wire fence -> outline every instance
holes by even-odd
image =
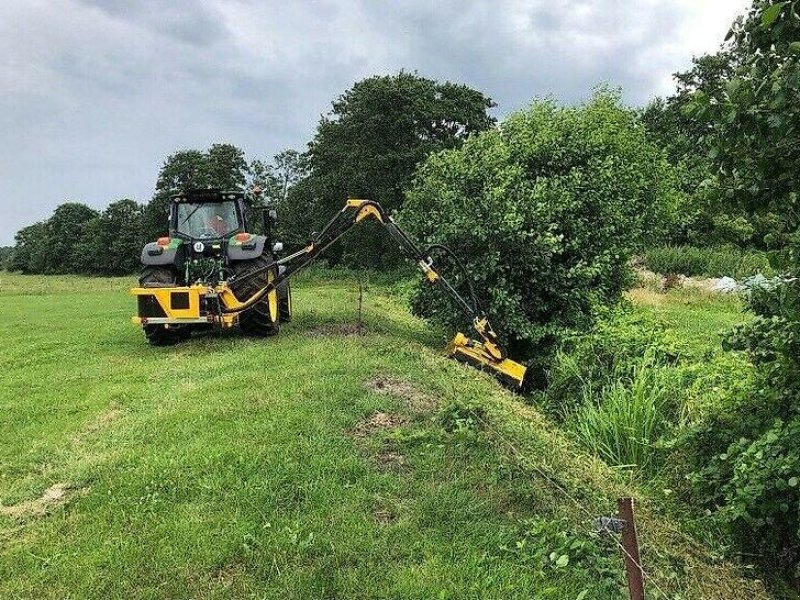
[[[475,411],[473,415],[477,421],[481,423],[485,430],[506,446],[520,461],[532,469],[550,484],[556,490],[560,493],[593,521],[597,519],[597,514],[594,513],[569,492],[549,474],[531,460],[510,440]],[[642,567],[641,562],[635,559],[614,535],[609,536],[620,549],[624,556],[634,564],[648,583],[667,599],[669,597],[664,589],[653,576]]]

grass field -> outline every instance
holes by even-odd
[[[170,348],[150,348],[129,319],[135,304],[127,294],[130,280],[0,275],[0,296],[3,300],[0,416],[0,598],[517,598],[586,599],[624,597],[621,559],[610,538],[594,534],[593,517],[613,513],[617,496],[629,493],[638,498],[644,564],[670,598],[766,598],[761,587],[684,533],[644,491],[625,486],[608,466],[584,454],[534,409],[486,376],[441,357],[446,335],[409,315],[403,302],[381,286],[367,287],[363,331],[357,331],[355,282],[310,276],[298,281],[294,291],[296,318],[275,338],[260,340],[213,334]],[[586,514],[552,484],[553,480],[587,509]],[[652,585],[650,598],[664,598]]]

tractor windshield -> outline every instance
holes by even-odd
[[[176,228],[177,232],[194,239],[207,239],[224,237],[241,228],[239,217],[235,201],[224,201],[223,202],[197,203],[186,202],[177,205],[177,219]]]

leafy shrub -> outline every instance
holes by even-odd
[[[462,259],[501,338],[518,357],[546,356],[567,331],[588,327],[599,307],[616,302],[631,280],[627,262],[668,200],[669,192],[665,183],[668,166],[659,153],[648,141],[635,115],[621,106],[618,96],[601,90],[586,105],[562,108],[549,101],[537,101],[528,109],[512,115],[498,128],[467,139],[462,148],[433,155],[419,168],[400,218],[418,239],[447,245]],[[463,315],[437,292],[420,285],[413,301],[414,312],[454,326],[465,326]]]
[[[689,276],[718,277],[728,276],[738,279],[743,279],[759,273],[770,277],[775,273],[770,265],[768,254],[762,251],[741,249],[735,246],[702,247],[682,245],[680,246],[665,246],[648,249],[644,257],[644,265],[650,270],[664,274],[677,273]]]
[[[794,579],[795,586],[800,583],[800,488],[797,483],[800,476],[800,279],[790,278],[774,280],[751,291],[750,307],[758,316],[747,324],[736,329],[727,340],[728,346],[746,352],[756,367],[756,385],[748,394],[691,431],[688,442],[694,453],[695,469],[689,477],[697,498],[727,524],[742,548],[758,557],[763,564]]]

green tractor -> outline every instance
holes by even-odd
[[[250,298],[276,278],[284,268],[277,265],[275,255],[282,250],[282,244],[273,242],[271,233],[275,218],[274,211],[264,211],[264,236],[248,233],[244,192],[206,189],[183,192],[172,197],[169,207],[169,236],[147,244],[140,255],[143,269],[137,289],[145,291],[137,295],[139,306],[137,321],[142,325],[147,340],[154,345],[172,344],[188,337],[193,330],[206,329],[216,324],[225,327],[238,325],[243,333],[255,336],[277,335],[281,322],[291,320],[291,292],[288,280],[281,283],[272,294],[267,294],[250,308],[230,318],[224,318],[220,308],[222,299],[213,290],[228,287],[237,298]],[[189,318],[170,318],[183,314]]]

